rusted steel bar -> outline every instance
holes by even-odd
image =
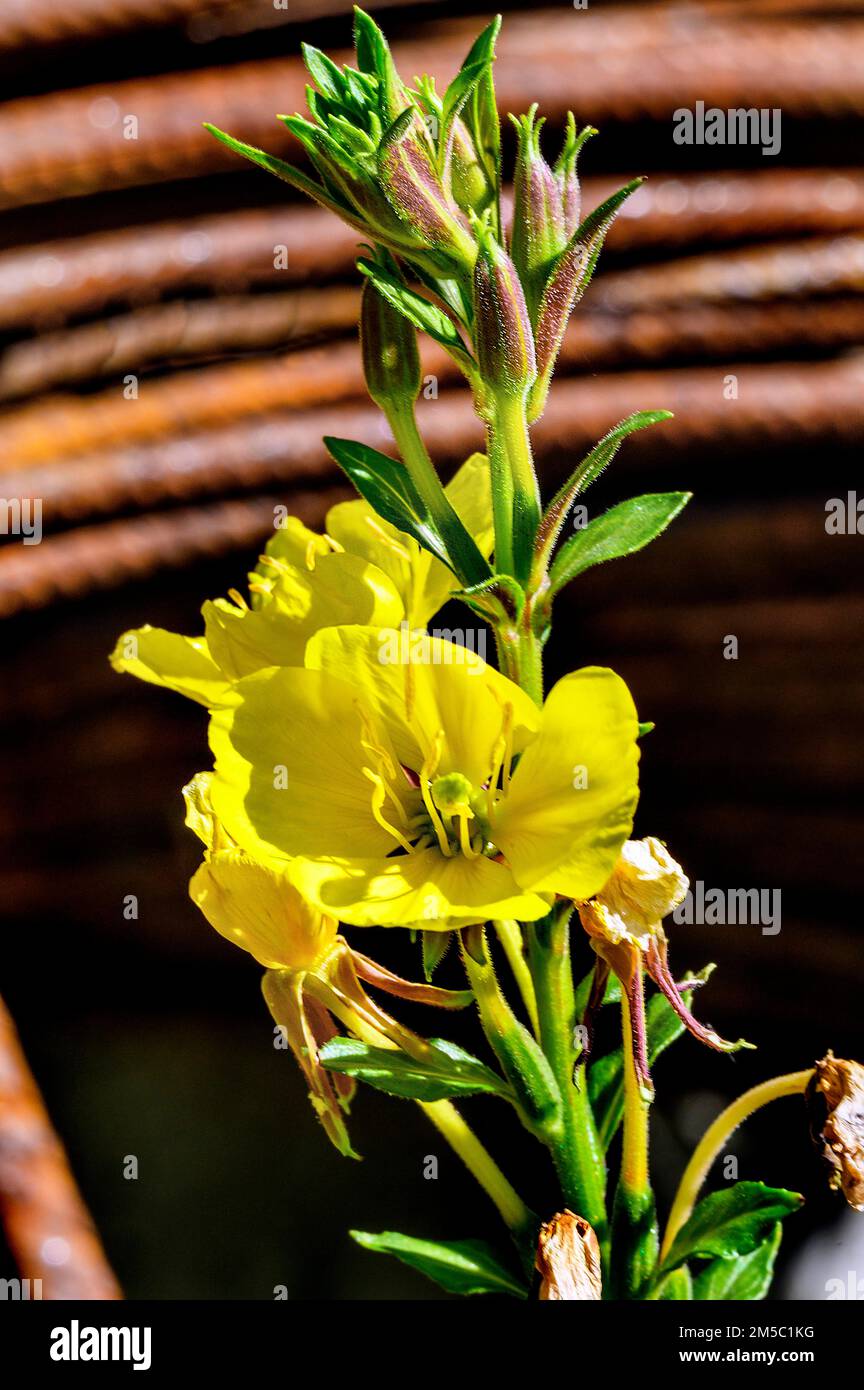
[[[98,312],[107,304],[132,303],[200,288],[223,293],[267,283],[289,286],[350,275],[356,258],[357,234],[329,213],[310,207],[290,205],[141,226],[17,249],[0,254],[0,329],[47,324]],[[655,176],[625,205],[609,236],[609,249],[683,244],[706,240],[714,243],[783,234],[842,232],[864,228],[864,174],[854,169]],[[584,180],[585,207],[597,206],[617,185],[613,179],[591,178]]]
[[[11,1017],[0,998],[0,1213],[7,1241],[23,1279],[29,1281],[28,1297],[52,1300],[111,1300],[123,1297],[75,1181],[64,1149],[54,1130],[20,1044]]]
[[[502,110],[520,110],[536,99],[553,119],[574,103],[579,120],[670,118],[674,109],[704,101],[707,106],[781,107],[786,118],[850,116],[864,112],[864,22],[856,19],[838,22],[725,19],[683,23],[678,9],[666,16],[662,8],[645,17],[644,40],[624,47],[621,29],[611,19],[551,10],[512,17],[502,37],[495,78]],[[122,82],[9,102],[0,111],[0,208],[169,179],[179,179],[239,167],[239,161],[201,129],[207,119],[279,154],[292,142],[274,114],[304,105],[304,71],[297,57]],[[463,58],[464,34],[453,31],[442,36],[428,35],[397,45],[396,60],[406,73],[429,70],[443,77],[451,75]]]
[[[312,405],[364,394],[360,358],[351,344],[339,344],[235,364],[214,366],[140,384],[139,398],[126,400],[122,381],[95,396],[39,399],[0,416],[3,444],[0,473],[62,453],[72,454],[127,443],[184,428],[203,428],[238,417],[290,405]],[[687,301],[751,301],[804,294],[858,291],[864,286],[864,236],[852,236],[762,247],[717,256],[697,257],[607,274],[591,289],[590,306],[595,309],[631,311]],[[424,369],[446,383],[458,374],[444,351],[424,343]],[[566,347],[565,360],[583,361],[576,328]]]
[[[632,442],[630,455],[656,446],[661,436],[663,451],[747,444],[749,448],[785,441],[856,442],[864,437],[864,357],[854,356],[822,363],[730,364],[665,371],[640,371],[560,380],[552,391],[547,410],[532,432],[539,457],[573,458],[574,453],[599,438],[637,402],[643,409],[668,408],[677,416],[650,435]],[[382,414],[367,404],[336,403],[321,409],[277,412],[236,421],[220,429],[159,438],[152,442],[73,457],[60,457],[2,476],[2,491],[5,498],[41,499],[46,531],[65,521],[160,503],[330,478],[336,471],[321,441],[324,433],[363,440],[386,452],[394,447]],[[440,464],[453,464],[483,444],[481,427],[466,391],[449,391],[419,406],[420,425],[434,457]],[[738,399],[729,399],[728,377],[736,378]]]
[[[747,301],[816,294],[836,294],[864,288],[864,235],[848,234],[842,237],[809,239],[801,242],[788,242],[685,259],[605,274],[594,289],[593,305],[624,310],[688,301]]]
[[[285,346],[292,338],[300,343],[323,335],[354,333],[360,291],[345,286],[306,292],[228,297],[211,301],[181,301],[61,331],[12,345],[0,358],[0,402],[35,395],[57,387],[145,369],[155,363]],[[689,303],[611,312],[584,305],[569,324],[560,357],[561,369],[575,370],[681,359],[691,362],[744,355],[792,355],[800,346],[825,352],[864,343],[864,296],[765,303]],[[455,375],[445,358],[437,361],[439,382]],[[348,379],[359,390],[359,377],[352,373]]]
[[[3,547],[0,551],[0,617],[144,577],[159,569],[178,567],[262,542],[274,524],[274,508],[285,500],[267,496],[216,503],[82,528],[44,540],[39,547]],[[339,488],[320,493],[297,493],[287,499],[291,512],[313,526],[320,525],[327,508],[347,495],[347,489]]]
[[[226,297],[204,301],[176,301],[12,344],[0,357],[0,400],[36,394],[59,385],[142,370],[152,364],[286,346],[357,329],[360,288],[337,286],[313,290]]]

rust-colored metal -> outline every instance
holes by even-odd
[[[288,287],[352,275],[359,236],[326,210],[288,204],[278,207],[198,217],[44,243],[0,253],[0,329],[51,326],[68,319],[100,312],[106,305],[150,302],[153,298],[203,289],[222,294],[269,283]],[[864,174],[854,168],[774,172],[656,175],[626,203],[608,238],[609,249],[668,246],[806,233],[829,233],[864,229]],[[585,207],[597,206],[618,185],[614,179],[589,177],[583,182]]]
[[[282,501],[274,496],[265,496],[216,503],[82,528],[44,540],[40,547],[9,546],[0,548],[0,618],[148,576],[159,569],[180,567],[262,542],[274,524],[275,509]],[[320,525],[328,507],[349,495],[346,487],[326,491],[292,494],[288,503],[291,513],[299,516],[311,526]]]
[[[155,365],[270,348],[284,349],[292,338],[301,347],[310,339],[355,332],[359,289],[337,286],[305,292],[233,296],[210,301],[179,301],[13,343],[0,358],[0,401],[11,401],[85,381],[143,371]],[[621,311],[583,306],[568,325],[560,356],[561,371],[680,360],[692,362],[744,355],[789,354],[804,342],[810,350],[832,352],[864,343],[864,296],[760,303],[672,303]],[[447,359],[437,358],[439,381],[450,381],[457,374]],[[356,374],[349,372],[344,383],[346,396],[361,386]]]
[[[710,107],[781,108],[785,117],[849,117],[864,112],[864,22],[856,18],[832,22],[710,17],[653,7],[632,30],[632,42],[625,43],[619,16],[556,10],[511,16],[502,36],[495,77],[502,110],[522,110],[534,99],[554,119],[573,103],[579,120],[670,118],[673,110],[703,101]],[[242,167],[236,157],[201,129],[206,119],[278,154],[289,151],[292,141],[274,114],[303,107],[305,72],[298,57],[292,57],[103,85],[9,102],[0,110],[0,208]],[[396,59],[403,72],[433,71],[443,79],[452,75],[464,56],[465,35],[457,25],[442,36],[434,32],[396,45]]]
[[[676,418],[630,444],[630,454],[661,439],[664,451],[743,444],[753,448],[787,439],[790,445],[819,440],[854,442],[864,438],[864,355],[818,363],[732,364],[662,371],[625,372],[558,381],[533,435],[539,459],[550,452],[567,459],[596,440],[638,403],[644,409],[669,408]],[[55,457],[38,466],[7,473],[1,482],[5,498],[42,499],[44,529],[51,530],[61,522],[173,501],[330,479],[336,471],[321,441],[324,434],[361,439],[386,452],[394,447],[383,415],[369,404],[339,402],[322,409],[278,411],[233,422],[220,429],[176,434],[131,447],[116,446],[97,453]],[[467,391],[454,389],[421,404],[418,413],[422,432],[437,462],[451,465],[482,445],[482,431]]]
[[[776,299],[782,297],[852,292],[864,289],[864,235],[850,234],[842,237],[809,239],[801,242],[785,242],[738,251],[725,251],[722,255],[694,256],[678,261],[608,273],[598,281],[593,298],[594,305],[625,310],[691,301],[747,301]]]
[[[109,1300],[123,1297],[69,1167],[67,1156],[54,1130],[20,1044],[12,1019],[0,998],[0,1211],[7,1242],[24,1280],[29,1281],[26,1297],[50,1300]]]
[[[14,343],[0,358],[0,400],[33,395],[64,384],[143,370],[152,365],[274,348],[356,330],[359,313],[360,287],[334,286],[314,290],[225,297],[213,300],[176,301]]]

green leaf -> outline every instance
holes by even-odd
[[[588,1004],[594,972],[593,968],[581,980],[576,990],[574,1003],[575,1007],[574,1012],[576,1019],[580,1020]],[[604,1004],[618,1004],[621,1000],[621,988],[620,983],[614,975],[610,974],[607,980],[603,1001]]]
[[[454,593],[453,597],[460,599],[481,616],[493,624],[508,623],[516,626],[521,618],[525,603],[525,592],[516,580],[507,575],[495,574],[487,580]]]
[[[683,1265],[664,1278],[657,1294],[657,1299],[661,1301],[690,1301],[694,1298],[693,1283],[688,1267]]]
[[[718,1258],[710,1262],[696,1278],[693,1288],[693,1297],[697,1300],[727,1300],[758,1301],[764,1299],[769,1289],[773,1273],[775,1260],[782,1234],[782,1228],[778,1221],[765,1241],[748,1254],[729,1259]]]
[[[454,324],[446,313],[421,295],[410,289],[397,277],[381,266],[365,258],[357,261],[357,267],[363,275],[370,279],[383,298],[416,328],[425,332],[436,341],[461,359],[472,360],[465,344]]]
[[[276,176],[341,216],[353,215],[352,209],[296,167],[260,149],[237,139],[209,123],[205,123],[204,128],[222,143],[235,152]]]
[[[644,547],[657,537],[683,509],[692,496],[688,491],[643,495],[618,504],[577,532],[561,547],[550,569],[550,587],[553,594],[557,593],[563,586],[592,566],[634,553]]]
[[[429,1039],[430,1056],[422,1061],[396,1050],[376,1048],[350,1038],[339,1037],[329,1040],[320,1051],[320,1060],[330,1070],[354,1077],[392,1096],[431,1102],[451,1097],[478,1094],[495,1094],[507,1099],[512,1099],[507,1083],[483,1063],[453,1043],[442,1039]]]
[[[346,473],[361,495],[383,519],[415,539],[419,544],[452,569],[448,552],[408,472],[402,464],[359,442],[329,437],[324,438],[325,445],[337,463]]]
[[[479,79],[472,88],[463,111],[463,117],[471,135],[478,155],[485,169],[490,186],[495,190],[494,200],[495,218],[493,230],[498,240],[502,241],[500,202],[501,174],[500,125],[492,73],[496,42],[503,21],[498,14],[477,38],[468,53],[463,64],[463,70],[468,69],[478,62],[485,65]]]
[[[655,729],[656,725],[655,721],[640,721],[638,725],[637,738],[641,739]]]
[[[302,42],[301,48],[306,68],[322,93],[327,97],[341,104],[344,96],[345,81],[337,65],[322,51]]]
[[[378,1235],[352,1230],[350,1236],[365,1249],[392,1255],[410,1267],[424,1274],[450,1293],[465,1295],[487,1293],[505,1293],[520,1298],[528,1298],[528,1288],[502,1264],[493,1250],[486,1242],[475,1240],[444,1242],[419,1240],[393,1232],[383,1232]]]
[[[453,936],[453,932],[425,930],[420,932],[424,976],[427,982],[431,982],[435,971],[448,950]]]
[[[446,160],[451,142],[451,133],[455,122],[481,78],[488,69],[491,59],[487,57],[473,63],[464,65],[446,90],[443,99],[439,137],[442,162],[442,167],[446,167]]]
[[[776,1223],[803,1204],[802,1195],[782,1189],[773,1189],[759,1182],[739,1182],[728,1190],[711,1193],[701,1201],[676,1237],[663,1265],[663,1271],[670,1271],[691,1256],[731,1258],[752,1253],[770,1236]]]
[[[588,1069],[589,1091],[601,1141],[605,1149],[609,1146],[621,1122],[624,1104],[624,1073],[623,1052],[620,1048],[591,1062]],[[649,1064],[653,1065],[657,1057],[684,1032],[684,1025],[663,995],[658,993],[651,995],[646,1008],[646,1029]],[[708,968],[692,979],[694,983],[703,983],[712,970]],[[684,990],[684,999],[688,1008],[693,994]]]

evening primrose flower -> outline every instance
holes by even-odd
[[[607,884],[589,901],[577,902],[580,919],[598,956],[586,1022],[590,1033],[592,1017],[603,996],[610,969],[619,979],[627,998],[632,1035],[634,1061],[640,1085],[649,1094],[652,1089],[648,1064],[643,991],[643,966],[691,1034],[709,1047],[721,1051],[732,1051],[750,1044],[724,1041],[716,1032],[695,1020],[669,970],[667,941],[661,921],[685,899],[689,886],[688,878],[660,840],[650,837],[640,841],[627,840]]]
[[[426,635],[422,650],[394,651],[386,630],[357,626],[322,631],[308,644],[305,669],[265,671],[237,683],[238,704],[213,713],[209,735],[216,762],[211,795],[219,818],[239,844],[257,856],[291,858],[294,882],[315,905],[352,925],[415,925],[440,931],[492,919],[536,920],[547,912],[555,893],[585,900],[606,883],[631,826],[637,795],[637,719],[626,685],[611,671],[590,667],[559,680],[540,710],[524,692],[465,648]]]
[[[354,1082],[347,1076],[329,1074],[318,1059],[321,1046],[339,1033],[336,1020],[351,1032],[376,1031],[390,1044],[421,1057],[427,1044],[384,1011],[366,992],[365,983],[402,998],[446,1008],[462,1008],[472,999],[471,991],[449,991],[404,980],[355,950],[339,935],[337,921],[308,902],[294,884],[288,863],[260,861],[237,847],[212,810],[210,774],[201,773],[184,790],[187,806],[187,823],[206,844],[205,860],[190,882],[190,896],[216,931],[251,954],[267,971],[261,986],[269,1009],[300,1066],[309,1087],[309,1098],[330,1140],[345,1155],[354,1157],[344,1120],[354,1093]]]
[[[375,513],[368,503],[359,499],[335,505],[327,514],[325,535],[317,534],[293,516],[275,531],[250,579],[248,602],[239,592],[203,604],[204,635],[192,637],[148,626],[122,634],[110,658],[115,670],[173,690],[211,709],[233,702],[235,681],[266,667],[302,665],[307,641],[320,629],[345,623],[422,629],[460,584],[445,565]],[[486,557],[491,553],[493,537],[488,460],[476,453],[458,470],[445,491]]]

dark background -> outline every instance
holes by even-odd
[[[280,1284],[295,1298],[436,1298],[437,1291],[408,1270],[355,1248],[347,1228],[500,1240],[494,1212],[415,1107],[362,1091],[350,1127],[363,1164],[341,1160],[315,1125],[294,1060],[275,1048],[255,964],[211,932],[185,896],[199,845],[183,827],[179,786],[208,762],[203,710],[112,674],[106,659],[118,633],[144,621],[195,633],[201,601],[242,583],[259,545],[192,562],[180,550],[137,582],[81,583],[77,597],[16,588],[12,540],[0,547],[0,586],[9,615],[2,623],[0,822],[1,989],[128,1297],[269,1299]],[[826,410],[824,369],[843,371],[857,344],[820,329],[828,302],[855,307],[862,279],[838,289],[806,277],[779,295],[756,292],[768,313],[809,309],[782,341],[751,340],[729,355],[710,336],[668,344],[653,362],[634,348],[599,366],[587,358],[566,371],[605,392],[616,373],[652,368],[641,394],[592,432],[634,409],[677,404],[677,421],[629,444],[590,499],[591,511],[639,491],[691,488],[696,497],[668,534],[646,553],[584,575],[561,603],[549,655],[550,676],[582,664],[609,663],[625,677],[654,731],[644,743],[638,833],[662,836],[690,875],[711,887],[781,889],[782,932],[764,937],[756,926],[671,927],[676,972],[715,960],[719,968],[695,1006],[725,1036],[747,1036],[759,1051],[723,1058],[685,1038],[657,1064],[654,1153],[659,1200],[666,1207],[689,1148],[721,1104],[758,1079],[805,1066],[827,1049],[861,1057],[862,649],[862,537],[825,534],[825,502],[861,485],[861,399]],[[334,49],[349,43],[350,19],[310,7],[293,22],[201,42],[179,22],[0,48],[0,80],[6,103],[84,86],[297,53],[301,37]],[[735,170],[823,170],[826,182],[859,164],[861,129],[855,95],[784,112],[782,153],[771,162],[749,149],[674,146],[669,114],[680,102],[671,90],[666,104],[603,112],[601,136],[586,148],[585,174],[664,177]],[[34,242],[64,243],[100,230],[284,202],[291,246],[290,191],[244,168],[175,179],[169,166],[161,182],[46,201],[9,198],[0,212],[0,258]],[[758,90],[768,92],[790,32],[811,26],[815,67],[827,25],[861,58],[864,23],[858,5],[622,6],[597,3],[573,15],[573,57],[563,79],[580,124],[596,115],[581,102],[581,75],[641,11],[648,26],[682,13],[692,71],[703,71],[711,104],[711,46],[699,23],[760,24]],[[808,1197],[804,1212],[787,1223],[783,1264],[842,1215],[808,1143],[802,1105],[784,1100],[733,1140],[742,1176],[799,1188]],[[490,1099],[463,1106],[527,1201],[551,1215],[556,1192],[544,1158]],[[770,245],[772,236],[741,231],[645,247],[611,234],[606,273],[710,252],[719,263],[740,245]],[[577,414],[556,416],[539,455],[550,488],[594,428]],[[467,9],[434,3],[374,12],[395,39],[450,27]],[[396,933],[370,932],[361,946],[406,973],[419,975],[419,951]],[[195,361],[153,360],[142,372],[142,402],[149,382],[241,355],[228,350]],[[0,340],[5,350],[65,326],[47,301],[41,313]],[[35,567],[75,526],[46,507],[46,541],[29,551]],[[836,1229],[836,1276],[855,1266],[854,1227]],[[757,371],[773,364],[779,380],[763,414],[753,406]],[[320,475],[301,508],[315,519],[338,480]],[[20,409],[51,405],[51,392],[0,409],[0,440]],[[86,399],[117,385],[100,373],[62,390]],[[716,374],[716,404],[711,384],[687,398],[688,371]],[[255,477],[220,489],[220,498],[261,494]],[[430,1032],[447,1023],[406,1007],[403,1017]],[[719,302],[731,315],[749,296],[742,283]],[[811,237],[792,224],[773,233],[777,244]],[[460,1041],[481,1047],[473,1019],[458,1023]],[[740,401],[723,401],[723,378],[738,374]],[[132,523],[142,508],[129,498],[112,510]],[[276,474],[267,490],[291,497],[291,477]],[[125,895],[138,895],[139,920],[123,920]],[[56,464],[74,456],[74,441],[57,438]],[[424,1157],[439,1156],[438,1181],[423,1179]],[[128,308],[116,303],[78,316],[83,322]],[[123,1179],[125,1156],[139,1158],[138,1181]],[[738,660],[724,660],[724,639],[738,636]],[[168,516],[179,504],[167,496],[152,508]],[[457,982],[456,962],[446,961],[441,982]],[[4,103],[0,108],[0,191],[3,172]],[[529,13],[542,37],[543,11]],[[99,515],[73,519],[98,529]]]

